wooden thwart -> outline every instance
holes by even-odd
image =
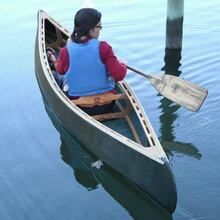
[[[79,99],[73,100],[72,99],[72,103],[81,107],[89,107],[100,106],[111,103],[112,101],[120,99],[126,99],[126,95],[124,94],[119,94],[107,93],[103,93],[105,94],[101,94],[89,96],[80,97]]]
[[[99,121],[102,121],[114,119],[124,118],[125,117],[127,113],[125,112],[115,112],[113,113],[109,113],[97,115],[92,116],[93,118]]]
[[[120,99],[128,100],[125,94],[117,94],[109,93],[105,93],[103,94],[98,94],[98,95],[79,97],[81,98],[74,100],[70,100],[76,105],[82,107],[89,107],[100,106],[111,103],[112,101],[116,101]],[[130,112],[131,108],[131,106],[129,102],[127,102],[127,105],[124,111],[110,113],[95,115],[91,116],[95,119],[99,121],[103,121],[113,119],[123,118]]]

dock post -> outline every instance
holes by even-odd
[[[184,6],[184,0],[167,0],[167,10],[166,31],[166,40],[165,55],[164,59],[165,63],[164,68],[163,66],[161,70],[165,70],[165,74],[170,74],[178,76],[182,73],[179,69],[181,65],[180,61],[181,59],[182,42],[183,28]]]
[[[184,7],[184,0],[167,0],[167,11],[166,30],[166,48],[173,49],[181,49],[182,47],[182,39],[183,27]]]

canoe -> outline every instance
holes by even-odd
[[[39,87],[46,107],[49,107],[63,127],[92,153],[98,158],[97,164],[110,167],[125,177],[130,182],[148,195],[169,212],[173,213],[176,207],[177,195],[175,180],[166,155],[146,114],[143,108],[134,93],[125,80],[117,83],[116,89],[115,102],[114,113],[92,116],[87,114],[79,108],[79,103],[70,100],[58,85],[53,76],[52,71],[48,62],[46,52],[46,48],[50,47],[57,51],[61,42],[68,39],[71,33],[62,25],[42,10],[39,10],[37,20],[38,21],[35,48],[35,72]],[[98,100],[97,104],[103,101],[103,96],[97,96],[94,100]],[[84,100],[86,104],[88,100]]]

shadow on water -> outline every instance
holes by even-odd
[[[105,191],[109,193],[117,202],[123,206],[134,219],[147,219],[168,220],[172,220],[172,216],[164,209],[155,202],[148,196],[141,191],[130,182],[126,179],[120,174],[105,164],[98,169],[93,165],[98,159],[90,152],[74,137],[65,129],[53,113],[51,109],[46,105],[46,109],[49,116],[57,130],[59,131],[61,140],[60,153],[61,151],[61,157],[65,163],[72,167],[74,175],[76,180],[89,191],[94,190],[99,187],[100,183],[105,190]]]
[[[190,143],[185,143],[173,141],[175,140],[174,127],[174,123],[178,116],[177,112],[178,110],[181,106],[177,105],[164,97],[162,97],[160,101],[160,105],[159,108],[161,109],[161,113],[159,118],[160,120],[161,128],[160,126],[161,137],[160,137],[162,145],[164,148],[168,157],[173,155],[172,151],[173,152],[175,152],[187,155],[197,159],[200,159],[202,155],[200,154],[198,149],[195,146]],[[181,65],[180,60],[181,62],[181,49],[170,49],[166,48],[165,51],[165,55],[164,59],[165,65],[160,69],[166,72],[164,73],[176,76],[180,76],[181,72],[179,68]]]

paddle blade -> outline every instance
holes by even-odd
[[[182,79],[175,76],[165,74],[158,76],[154,75],[150,75],[148,78],[150,81],[161,95],[190,110],[194,112],[197,112],[200,108],[204,101],[208,93],[209,92],[205,89],[191,82]]]

